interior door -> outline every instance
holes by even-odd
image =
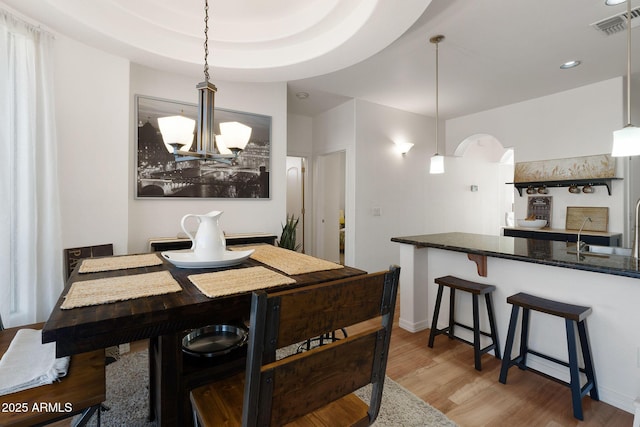
[[[314,191],[317,196],[316,205],[316,210],[318,214],[316,226],[316,255],[324,259],[338,263],[341,262],[340,249],[340,235],[341,231],[340,216],[341,210],[344,211],[345,201],[345,151],[341,151],[317,157],[317,185]]]

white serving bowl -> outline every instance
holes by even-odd
[[[546,220],[539,219],[533,220],[522,219],[518,219],[517,222],[519,227],[529,228],[533,228],[538,229],[543,227],[547,224]]]

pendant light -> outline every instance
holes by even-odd
[[[175,161],[204,160],[211,160],[230,165],[234,165],[240,152],[247,146],[251,133],[251,127],[237,122],[220,123],[221,135],[217,153],[215,150],[216,146],[216,136],[214,132],[214,118],[216,86],[210,82],[208,59],[209,52],[208,45],[208,33],[209,7],[208,0],[205,0],[204,33],[205,37],[204,46],[204,72],[205,80],[196,86],[199,92],[197,125],[196,134],[196,147],[194,152],[190,150],[192,142],[195,120],[180,116],[163,117],[158,119],[160,130],[165,144],[174,155]]]
[[[439,123],[439,104],[438,82],[439,84],[438,73],[439,66],[438,61],[438,46],[441,41],[445,39],[443,35],[437,35],[432,37],[428,40],[435,45],[436,49],[436,71],[435,75],[436,85],[436,128],[435,143],[436,153],[431,157],[430,166],[430,174],[440,174],[444,173],[444,156],[438,154],[438,139],[439,135],[438,131]]]
[[[631,124],[631,70],[631,0],[627,0],[627,66],[626,97],[627,103],[626,107],[627,111],[627,123],[624,128],[613,132],[613,145],[611,155],[615,157],[640,155],[640,128],[636,127]]]

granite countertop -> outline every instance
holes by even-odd
[[[391,241],[399,243],[409,244],[418,247],[428,247],[506,259],[581,270],[636,278],[640,278],[640,262],[630,257],[621,255],[583,254],[579,257],[576,253],[575,243],[544,240],[454,232],[447,233],[397,237],[393,237]]]

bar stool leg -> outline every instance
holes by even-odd
[[[473,318],[473,336],[474,358],[475,370],[481,371],[481,365],[480,342],[479,315],[478,298],[476,294],[472,294]]]
[[[449,288],[450,292],[450,300],[449,323],[449,328],[448,333],[449,339],[453,339],[454,337],[454,327],[455,319],[454,321],[455,309],[455,292],[456,292],[455,288]]]
[[[576,342],[576,338],[574,329],[573,320],[566,319],[565,318],[569,359],[570,381],[570,386],[572,397],[573,411],[574,417],[580,420],[584,420],[583,416],[580,381],[578,364]]]
[[[587,328],[586,321],[582,321],[578,322],[578,331],[582,350],[583,358],[585,365],[585,372],[587,379],[587,381],[591,383],[590,397],[594,400],[598,401],[599,397],[595,372],[593,368],[593,362]]]
[[[530,310],[523,307],[522,328],[521,332],[520,353],[518,357],[518,367],[522,370],[526,370],[526,361],[528,350],[529,319],[530,315]]]
[[[439,315],[442,297],[443,291],[443,285],[439,285],[437,295],[433,318],[431,326],[430,334],[429,336],[428,347],[433,348],[434,343],[434,339],[436,335],[437,331],[437,323]]]
[[[508,370],[512,363],[511,356],[517,321],[518,317],[519,307],[520,306],[514,305],[512,307],[508,331],[507,338],[505,346],[504,355],[502,361],[501,369],[499,379],[499,383],[506,384]]]
[[[497,359],[501,359],[501,356],[498,339],[497,330],[494,314],[491,293],[485,294],[485,298],[490,326],[491,338],[493,342],[494,346],[494,354]]]

